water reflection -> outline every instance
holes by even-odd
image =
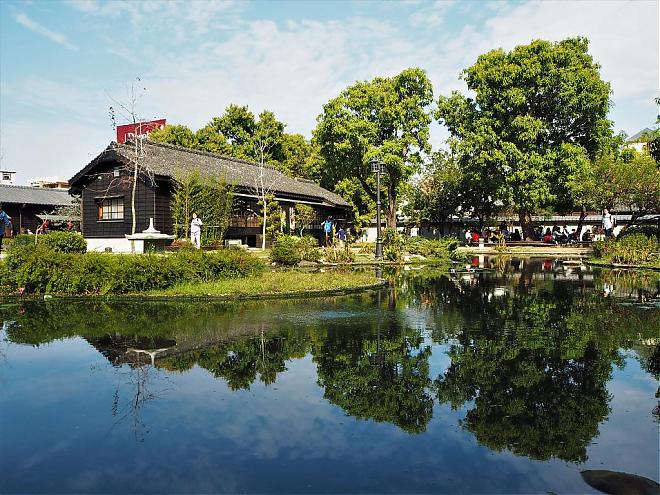
[[[299,301],[232,303],[68,301],[14,301],[0,306],[0,319],[9,343],[36,346],[73,337],[82,337],[118,370],[112,405],[114,422],[130,422],[136,439],[143,443],[150,430],[147,407],[177,397],[177,380],[199,367],[235,391],[250,391],[256,384],[273,388],[297,361],[311,360],[323,399],[353,418],[394,425],[401,431],[417,436],[427,433],[440,408],[456,411],[459,427],[491,451],[508,451],[525,458],[583,463],[588,460],[589,448],[610,415],[612,396],[608,389],[614,370],[622,369],[627,355],[635,356],[648,376],[659,380],[660,276],[593,270],[579,263],[544,260],[477,260],[472,270],[456,270],[449,274],[429,269],[386,272],[392,284],[389,289],[357,295]],[[607,284],[615,287],[606,294],[603,287]]]

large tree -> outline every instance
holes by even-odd
[[[433,97],[431,84],[424,71],[417,68],[410,68],[391,78],[376,78],[371,81],[357,82],[324,105],[314,136],[326,161],[324,182],[335,184],[343,179],[352,178],[357,181],[372,200],[376,201],[376,187],[369,163],[372,158],[384,163],[385,170],[382,183],[386,190],[386,221],[388,227],[396,227],[396,210],[401,186],[419,169],[423,152],[430,151],[428,126],[431,120],[429,109]]]
[[[463,71],[462,76],[475,97],[466,97],[454,91],[450,97],[439,97],[437,116],[448,128],[451,134],[450,143],[454,151],[460,156],[465,175],[474,183],[481,184],[492,202],[499,201],[517,211],[526,238],[532,235],[531,214],[538,209],[553,209],[567,200],[569,178],[588,162],[583,156],[593,159],[611,135],[611,123],[607,118],[610,102],[610,85],[601,79],[598,65],[588,52],[588,41],[584,38],[571,38],[556,43],[540,40],[516,47],[508,53],[499,48],[480,56],[474,65]]]
[[[289,176],[311,179],[318,177],[318,171],[321,167],[318,146],[314,146],[300,134],[289,134],[285,132],[286,125],[277,119],[273,112],[266,110],[261,112],[257,119],[247,106],[230,104],[221,116],[212,118],[208,124],[195,132],[183,125],[169,125],[150,134],[150,139],[213,153],[269,164]]]

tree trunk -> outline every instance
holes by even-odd
[[[576,233],[577,241],[581,241],[581,233],[583,226],[584,221],[587,215],[587,211],[586,207],[582,204],[581,209],[580,216],[578,222]]]
[[[132,188],[131,201],[132,221],[131,234],[136,234],[136,207],[135,202],[137,185],[138,177],[138,163],[136,163],[134,165],[133,181]],[[137,156],[135,161],[137,162]]]
[[[266,203],[266,199],[265,195],[262,195],[261,200],[262,198],[262,245],[261,249],[265,251],[266,245],[266,224],[267,218]]]
[[[527,210],[520,210],[519,213],[519,219],[521,227],[523,238],[526,240],[533,240],[534,238],[533,225],[531,217],[531,213]]]

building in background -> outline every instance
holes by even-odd
[[[68,180],[64,178],[60,177],[45,177],[41,178],[37,178],[28,180],[27,182],[30,187],[49,189],[57,189],[68,190],[69,186]]]
[[[38,188],[26,186],[20,186],[4,184],[0,184],[0,200],[6,213],[12,218],[13,228],[12,235],[30,230],[34,232],[44,219],[54,221],[58,220],[65,221],[71,220],[75,222],[80,220],[77,218],[64,218],[60,219],[58,215],[53,215],[54,211],[61,207],[71,207],[74,203],[74,198],[69,195],[67,190]]]
[[[642,152],[647,144],[650,137],[653,137],[654,131],[649,128],[645,128],[632,136],[626,140],[626,145],[634,149],[639,152]]]
[[[16,172],[14,171],[4,170],[0,170],[0,184],[10,185],[14,184]]]

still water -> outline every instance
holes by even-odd
[[[0,492],[213,492],[598,493],[582,480],[581,471],[604,469],[658,479],[658,383],[660,367],[660,279],[657,274],[597,270],[552,260],[507,260],[491,263],[492,270],[451,273],[426,268],[387,274],[391,288],[356,295],[317,299],[238,303],[194,302],[109,302],[84,300],[0,301]]]

